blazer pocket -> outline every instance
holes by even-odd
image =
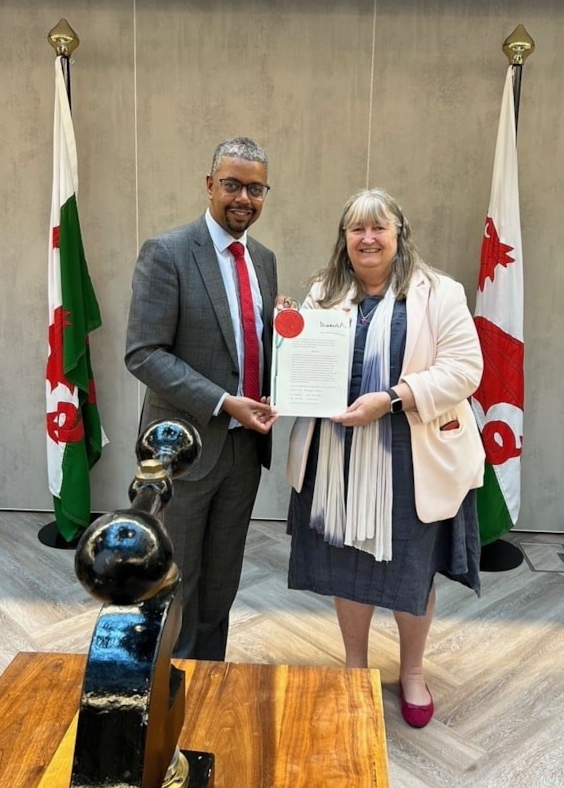
[[[438,417],[435,422],[440,434],[448,439],[449,437],[453,437],[452,433],[462,432],[461,420],[456,410],[450,410]]]
[[[458,409],[458,413],[453,409],[430,424],[411,424],[412,445],[416,506],[419,517],[424,522],[448,519],[455,515],[468,490],[482,485],[484,460],[484,451],[476,424],[469,406],[461,405]],[[459,421],[459,426],[453,429],[440,430],[441,426],[455,420]]]

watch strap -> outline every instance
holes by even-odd
[[[403,411],[403,403],[401,398],[397,392],[394,388],[389,388],[386,392],[390,398],[390,413],[397,413]]]

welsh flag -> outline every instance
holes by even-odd
[[[484,373],[480,386],[473,396],[472,403],[486,453],[485,485],[478,490],[478,513],[482,546],[488,544],[511,529],[517,521],[520,505],[520,472],[522,448],[524,395],[523,286],[523,272],[518,183],[518,170],[513,89],[513,68],[510,64],[505,81],[496,146],[490,202],[485,224],[475,312],[475,320],[484,358]]]
[[[87,335],[101,325],[100,312],[88,271],[81,237],[76,198],[78,187],[76,146],[70,108],[60,58],[55,61],[55,91],[53,180],[48,265],[49,328],[48,334],[49,352],[46,368],[46,421],[49,488],[54,497],[54,509],[59,533],[67,541],[73,541],[90,522],[90,493],[89,470],[100,457],[103,441],[103,434],[98,413]]]

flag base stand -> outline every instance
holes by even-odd
[[[482,546],[480,560],[480,571],[495,572],[511,570],[520,566],[524,559],[523,554],[519,547],[503,539],[499,539],[486,545]]]
[[[75,549],[78,543],[80,536],[69,542],[64,539],[59,532],[56,521],[52,521],[41,528],[38,533],[38,538],[41,543],[49,547],[60,549]]]
[[[44,525],[38,532],[38,540],[46,546],[57,549],[75,549],[82,535],[82,533],[70,541],[65,540],[61,535],[58,529],[56,519]],[[90,517],[90,523],[94,522],[102,513],[93,513]]]

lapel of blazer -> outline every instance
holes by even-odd
[[[273,284],[269,279],[269,275],[265,268],[263,255],[255,243],[253,239],[247,236],[247,245],[253,264],[257,278],[263,302],[263,313],[265,317],[264,325],[270,324],[274,305],[272,302],[272,294]]]
[[[225,289],[214,246],[203,216],[196,223],[193,239],[193,247],[194,257],[219,324],[234,364],[238,369],[238,362],[237,349],[227,295]]]
[[[355,335],[355,328],[358,312],[358,306],[352,302],[354,295],[354,291],[352,288],[338,305],[338,308],[345,310],[348,313],[351,323],[348,368],[348,380],[350,385],[352,374],[352,368],[354,355]]]
[[[257,277],[261,294],[263,300],[270,297],[271,292],[271,288],[263,262],[263,257],[253,239],[249,236],[247,236],[247,247],[249,251]],[[262,306],[267,306],[264,302]]]
[[[419,272],[412,278],[408,292],[406,302],[407,327],[406,336],[406,343],[402,371],[402,375],[410,368],[410,364],[413,356],[426,314],[430,290],[430,283],[428,279]]]

